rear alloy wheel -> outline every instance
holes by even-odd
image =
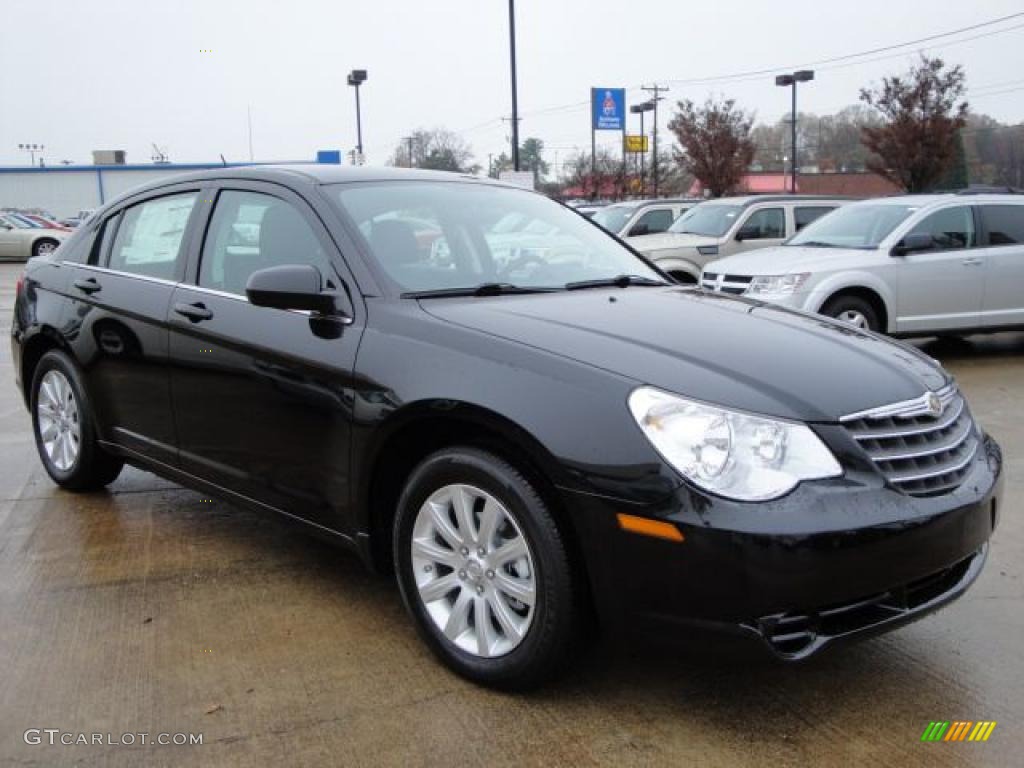
[[[881,330],[877,312],[869,302],[857,296],[840,296],[829,301],[821,310],[821,314],[831,317],[858,328],[877,332]]]
[[[395,525],[394,552],[398,579],[405,604],[430,648],[455,671],[477,682],[502,688],[528,689],[551,676],[567,652],[575,628],[576,602],[566,547],[549,510],[531,483],[511,465],[491,454],[471,448],[451,448],[430,456],[413,471],[400,500]]]
[[[51,350],[41,358],[35,370],[31,392],[31,407],[35,437],[38,453],[47,472],[58,485],[70,490],[97,489],[114,481],[123,467],[123,461],[105,452],[97,442],[91,409],[80,382],[77,370],[69,357],[61,351]]]
[[[36,242],[33,247],[33,256],[41,256],[48,255],[56,251],[59,244],[56,240],[44,239]]]

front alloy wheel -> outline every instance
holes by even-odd
[[[403,600],[428,646],[452,669],[475,682],[507,689],[526,689],[541,683],[559,670],[575,636],[582,607],[563,535],[547,503],[529,478],[502,458],[474,447],[451,447],[429,456],[411,472],[399,500],[393,533],[393,555]]]
[[[518,646],[530,628],[536,600],[535,568],[529,546],[514,519],[503,505],[484,490],[471,485],[455,484],[438,489],[421,506],[415,521],[411,546],[411,557],[420,599],[434,623],[452,643],[465,652],[485,658],[502,656]]]

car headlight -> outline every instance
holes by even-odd
[[[769,294],[791,294],[798,290],[806,281],[810,277],[810,273],[796,273],[791,274],[768,276],[754,276],[745,292],[746,295]]]
[[[788,493],[801,481],[839,476],[843,471],[832,454],[810,428],[803,424],[737,412],[685,399],[651,387],[640,387],[631,393],[628,404],[634,418],[660,455],[686,478],[704,490],[736,500],[749,501],[774,499]]]

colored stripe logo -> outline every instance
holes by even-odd
[[[993,721],[933,721],[928,724],[921,737],[921,742],[936,742],[940,741],[955,742],[969,741],[976,742],[988,741],[997,723]]]

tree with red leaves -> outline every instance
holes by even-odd
[[[683,151],[676,156],[681,166],[700,181],[703,188],[716,198],[730,192],[738,185],[753,159],[755,146],[750,137],[754,117],[736,107],[734,100],[716,101],[710,98],[700,107],[690,100],[677,102],[678,111],[669,123],[669,127],[675,135]]]
[[[882,114],[882,125],[862,127],[862,141],[872,155],[867,162],[868,168],[897,184],[909,193],[928,191],[943,178],[956,158],[958,133],[966,122],[968,106],[962,99],[965,89],[965,73],[960,65],[947,69],[942,59],[922,56],[920,62],[905,75],[884,78],[881,87],[860,90],[861,100]]]

